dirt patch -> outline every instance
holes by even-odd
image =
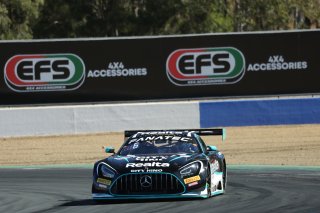
[[[227,128],[227,140],[222,142],[219,137],[205,137],[206,144],[215,145],[225,154],[228,164],[250,164],[273,165],[295,165],[320,166],[320,125],[290,125],[288,126],[271,126],[249,127],[231,127]],[[107,134],[81,135],[42,137],[6,138],[0,138],[0,165],[34,165],[57,164],[90,164],[107,156],[102,149],[103,145],[114,146],[117,150],[123,142],[123,133],[108,133]]]

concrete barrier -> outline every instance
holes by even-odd
[[[84,134],[88,133],[117,132],[133,129],[158,129],[197,128],[239,126],[268,125],[307,124],[313,124],[320,123],[320,98],[314,98],[251,100],[200,101],[171,102],[138,103],[126,104],[105,104],[93,105],[38,107],[0,108],[0,137],[36,136],[49,135]]]
[[[30,136],[53,135],[78,134],[107,132],[118,131],[122,131],[126,129],[161,129],[184,128],[199,128],[199,106],[198,102],[162,102],[157,103],[123,104],[88,105],[72,106],[42,107],[12,108],[0,108],[0,137]]]

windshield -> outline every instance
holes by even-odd
[[[125,144],[119,152],[120,155],[126,155],[147,154],[191,154],[198,153],[199,149],[197,141],[193,138],[189,137],[184,137],[168,135],[164,135],[160,136],[143,136],[134,138],[132,137],[127,140]]]

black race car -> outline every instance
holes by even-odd
[[[117,153],[114,152],[114,148],[105,148],[106,153],[114,153],[109,157],[99,161],[94,164],[93,174],[92,195],[93,199],[117,199],[162,198],[183,198],[198,197],[205,198],[224,193],[226,188],[227,174],[226,162],[223,154],[217,150],[216,146],[207,146],[201,138],[202,135],[222,135],[223,140],[225,137],[225,129],[191,129],[192,130],[140,131],[125,131],[125,136],[126,140]]]

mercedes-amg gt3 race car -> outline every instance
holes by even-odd
[[[191,129],[193,130],[139,131],[125,131],[125,142],[117,153],[110,147],[105,148],[106,153],[114,153],[111,156],[99,161],[94,164],[93,174],[92,195],[94,200],[113,199],[166,198],[187,198],[194,197],[206,198],[224,193],[226,188],[227,174],[226,162],[223,154],[217,150],[216,146],[210,146],[206,145],[200,136],[205,135],[222,135],[222,139],[225,139],[225,129]]]

